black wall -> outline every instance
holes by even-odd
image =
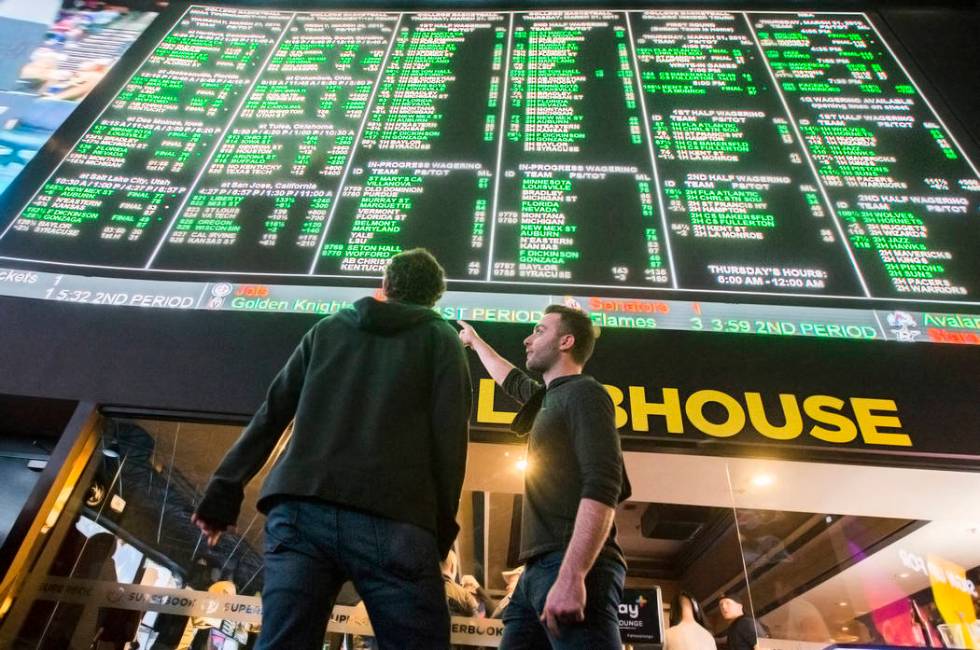
[[[972,159],[977,162],[975,154],[980,148],[980,37],[980,2],[964,3],[960,9],[948,9],[926,6],[890,9],[882,8],[878,10],[881,22],[892,31],[893,38],[911,57],[901,57],[914,67],[910,71],[917,82],[927,85],[923,89],[931,100],[937,100],[952,112],[950,128],[956,130],[962,146],[970,149]],[[942,106],[936,106],[942,112]]]
[[[915,442],[912,448],[873,447],[858,441],[848,445],[829,445],[804,435],[790,442],[775,442],[761,436],[747,423],[741,434],[729,439],[712,438],[686,423],[683,435],[666,434],[663,417],[650,417],[650,431],[637,431],[629,424],[620,431],[632,447],[720,454],[752,454],[966,468],[980,468],[980,440],[975,436],[977,406],[980,402],[980,347],[670,331],[606,329],[588,369],[595,377],[628,393],[630,385],[646,387],[648,402],[660,401],[663,387],[678,388],[683,399],[702,389],[723,391],[741,401],[746,391],[761,392],[770,421],[776,426],[783,421],[778,394],[793,393],[800,403],[809,395],[830,395],[846,401],[855,397],[893,400],[897,404],[903,430]],[[119,413],[189,412],[182,415],[243,422],[261,402],[267,386],[314,318],[308,316],[88,307],[84,305],[0,299],[5,321],[4,366],[17,370],[0,376],[0,390],[63,397],[83,397]],[[530,326],[479,323],[475,326],[500,352],[520,365],[523,359],[522,339],[530,332]],[[486,375],[473,355],[470,362],[475,379]],[[503,428],[481,426],[482,434],[492,437]],[[497,399],[497,410],[517,410],[505,400]]]

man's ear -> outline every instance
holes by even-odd
[[[574,347],[575,343],[575,338],[573,334],[564,334],[559,339],[559,351],[566,352],[570,351]]]

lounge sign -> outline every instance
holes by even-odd
[[[661,593],[659,587],[654,587],[647,589],[624,589],[621,604],[619,605],[618,616],[622,641],[626,644],[664,644],[663,623],[663,613]]]

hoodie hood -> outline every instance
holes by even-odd
[[[440,316],[430,308],[419,305],[391,301],[385,302],[379,301],[371,297],[366,297],[354,302],[353,321],[359,329],[377,334],[388,335],[397,333],[411,328],[419,324],[433,320],[441,320]]]

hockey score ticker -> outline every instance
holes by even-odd
[[[445,266],[451,289],[485,293],[502,284],[533,294],[615,295],[654,300],[696,292],[736,304],[765,295],[849,299],[871,311],[876,301],[976,305],[980,264],[971,248],[980,238],[980,174],[868,16],[863,13],[690,11],[324,12],[187,6],[144,61],[131,61],[132,74],[46,177],[34,177],[35,188],[0,227],[0,265],[94,276],[137,272],[142,281],[203,278],[344,287],[347,279],[377,278],[392,254],[420,245],[431,250]]]

